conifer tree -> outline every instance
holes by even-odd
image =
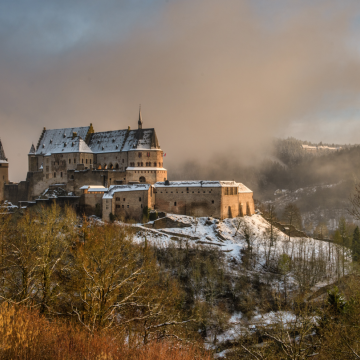
[[[358,226],[356,226],[356,227],[353,234],[352,245],[352,249],[353,261],[357,261],[356,262],[360,261],[360,231]]]

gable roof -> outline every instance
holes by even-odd
[[[89,146],[94,153],[104,153],[137,150],[143,150],[160,149],[156,134],[155,129],[139,129],[135,130],[119,130],[103,132],[100,132],[92,134],[89,142]]]
[[[63,152],[62,149],[64,148],[64,144],[71,144],[73,140],[73,133],[77,133],[77,137],[85,139],[89,131],[90,126],[85,127],[81,127],[67,128],[46,130],[45,127],[42,133],[39,140],[36,151],[36,155],[42,155],[52,153],[67,152],[64,150]],[[89,150],[83,152],[89,152],[90,148]],[[70,152],[75,152],[74,150]]]

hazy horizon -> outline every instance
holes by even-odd
[[[22,0],[15,2],[0,1],[0,43],[2,50],[0,61],[0,136],[10,163],[10,181],[25,180],[27,168],[27,155],[32,143],[36,144],[43,128],[54,128],[93,125],[96,132],[137,127],[138,107],[141,102],[144,126],[155,128],[162,148],[167,155],[164,162],[170,172],[182,171],[184,164],[197,161],[203,168],[228,159],[232,166],[253,164],[264,156],[273,137],[295,137],[306,141],[336,143],[357,143],[357,134],[360,129],[359,115],[360,71],[360,3],[350,0],[287,1],[241,0],[151,0],[144,2],[79,0],[75,3],[68,0],[56,3],[39,0],[29,2]]]

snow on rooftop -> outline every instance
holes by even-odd
[[[91,192],[92,191],[108,191],[108,188],[105,187],[100,185],[85,185],[78,189],[81,190],[87,190]]]
[[[158,182],[153,186],[161,188],[162,187],[238,187],[239,183],[234,182],[236,181],[209,181],[205,180],[201,181],[195,180],[197,181],[169,181],[169,186],[168,184],[167,186],[165,182]]]
[[[108,193],[104,194],[103,199],[112,199],[115,193],[119,192],[138,191],[148,191],[151,185],[149,184],[129,184],[127,185],[111,185],[109,189]]]
[[[55,129],[45,130],[43,135],[39,143],[39,147],[36,151],[36,155],[43,155],[49,153],[79,152],[91,152],[91,151],[86,144],[82,139],[85,139],[89,129],[89,126],[85,127],[79,127],[71,128]],[[73,133],[77,133],[77,138],[73,139]],[[73,141],[77,144],[72,145]],[[81,138],[82,142],[78,139]]]
[[[89,146],[94,153],[105,153],[125,151],[136,150],[151,150],[151,140],[155,129],[143,129],[141,133],[141,138],[139,138],[139,130],[119,130],[103,132],[100,132],[92,134]]]
[[[132,170],[130,171],[137,170],[142,171],[146,170],[159,171],[166,171],[166,169],[161,167],[127,167],[126,169],[127,171]]]

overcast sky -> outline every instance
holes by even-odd
[[[204,164],[219,161],[220,155],[231,156],[235,164],[255,161],[263,155],[272,136],[294,136],[305,140],[342,143],[359,143],[358,136],[360,129],[360,2],[349,0],[147,0],[18,0],[14,1],[0,0],[0,136],[10,163],[10,181],[26,179],[27,155],[32,143],[36,144],[43,128],[84,126],[92,122],[96,132],[137,126],[138,107],[141,102],[145,127],[155,127],[162,147],[167,154],[165,165],[170,171],[190,159],[196,159]]]

